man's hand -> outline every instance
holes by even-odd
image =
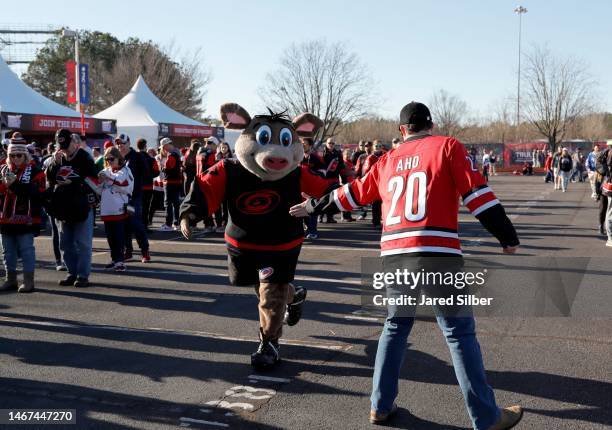
[[[308,200],[312,197],[307,194],[302,192],[302,197],[306,199],[305,201],[297,205],[292,206],[289,210],[289,214],[295,217],[301,218],[308,217],[310,214],[307,212],[306,207]]]
[[[508,246],[503,248],[503,253],[506,254],[515,254],[518,248],[518,244],[517,246]]]
[[[195,220],[195,216],[192,214],[188,214],[187,216],[183,216],[181,219],[180,224],[181,232],[185,239],[188,240],[192,240],[193,234],[193,230],[191,226],[191,221]]]

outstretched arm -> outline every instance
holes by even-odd
[[[461,193],[464,204],[486,229],[490,233],[499,241],[505,253],[514,254],[519,244],[519,240],[515,228],[506,214],[502,205],[477,169],[472,163],[466,150],[460,142],[452,138],[447,141],[446,149],[449,165],[457,190]]]

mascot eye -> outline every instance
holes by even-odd
[[[256,134],[256,140],[260,145],[264,145],[268,144],[271,140],[271,135],[272,135],[270,127],[266,125],[262,125],[258,130]]]
[[[280,133],[280,141],[282,145],[286,147],[290,145],[293,141],[293,135],[290,129],[286,128],[283,128]]]

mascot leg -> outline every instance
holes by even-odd
[[[273,283],[261,282],[259,288],[259,303],[260,333],[260,344],[258,350],[251,357],[251,362],[254,367],[261,368],[266,368],[271,367],[280,361],[280,350],[278,341],[282,334],[282,329],[285,312],[288,302],[293,299],[293,289],[290,283]]]
[[[284,319],[286,324],[290,326],[293,326],[297,324],[301,318],[302,314],[302,310],[303,304],[306,298],[307,290],[303,287],[296,287],[292,284],[288,284],[290,285],[290,296],[287,301],[288,304]]]

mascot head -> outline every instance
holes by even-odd
[[[269,115],[257,115],[252,118],[246,110],[236,103],[226,103],[221,106],[221,117],[226,128],[243,130],[235,145],[235,153],[237,158],[244,167],[252,173],[265,181],[275,181],[281,179],[297,167],[304,157],[303,146],[299,141],[300,137],[314,137],[318,130],[323,124],[320,119],[309,113],[304,113],[291,120],[285,114],[276,114],[270,111]]]

